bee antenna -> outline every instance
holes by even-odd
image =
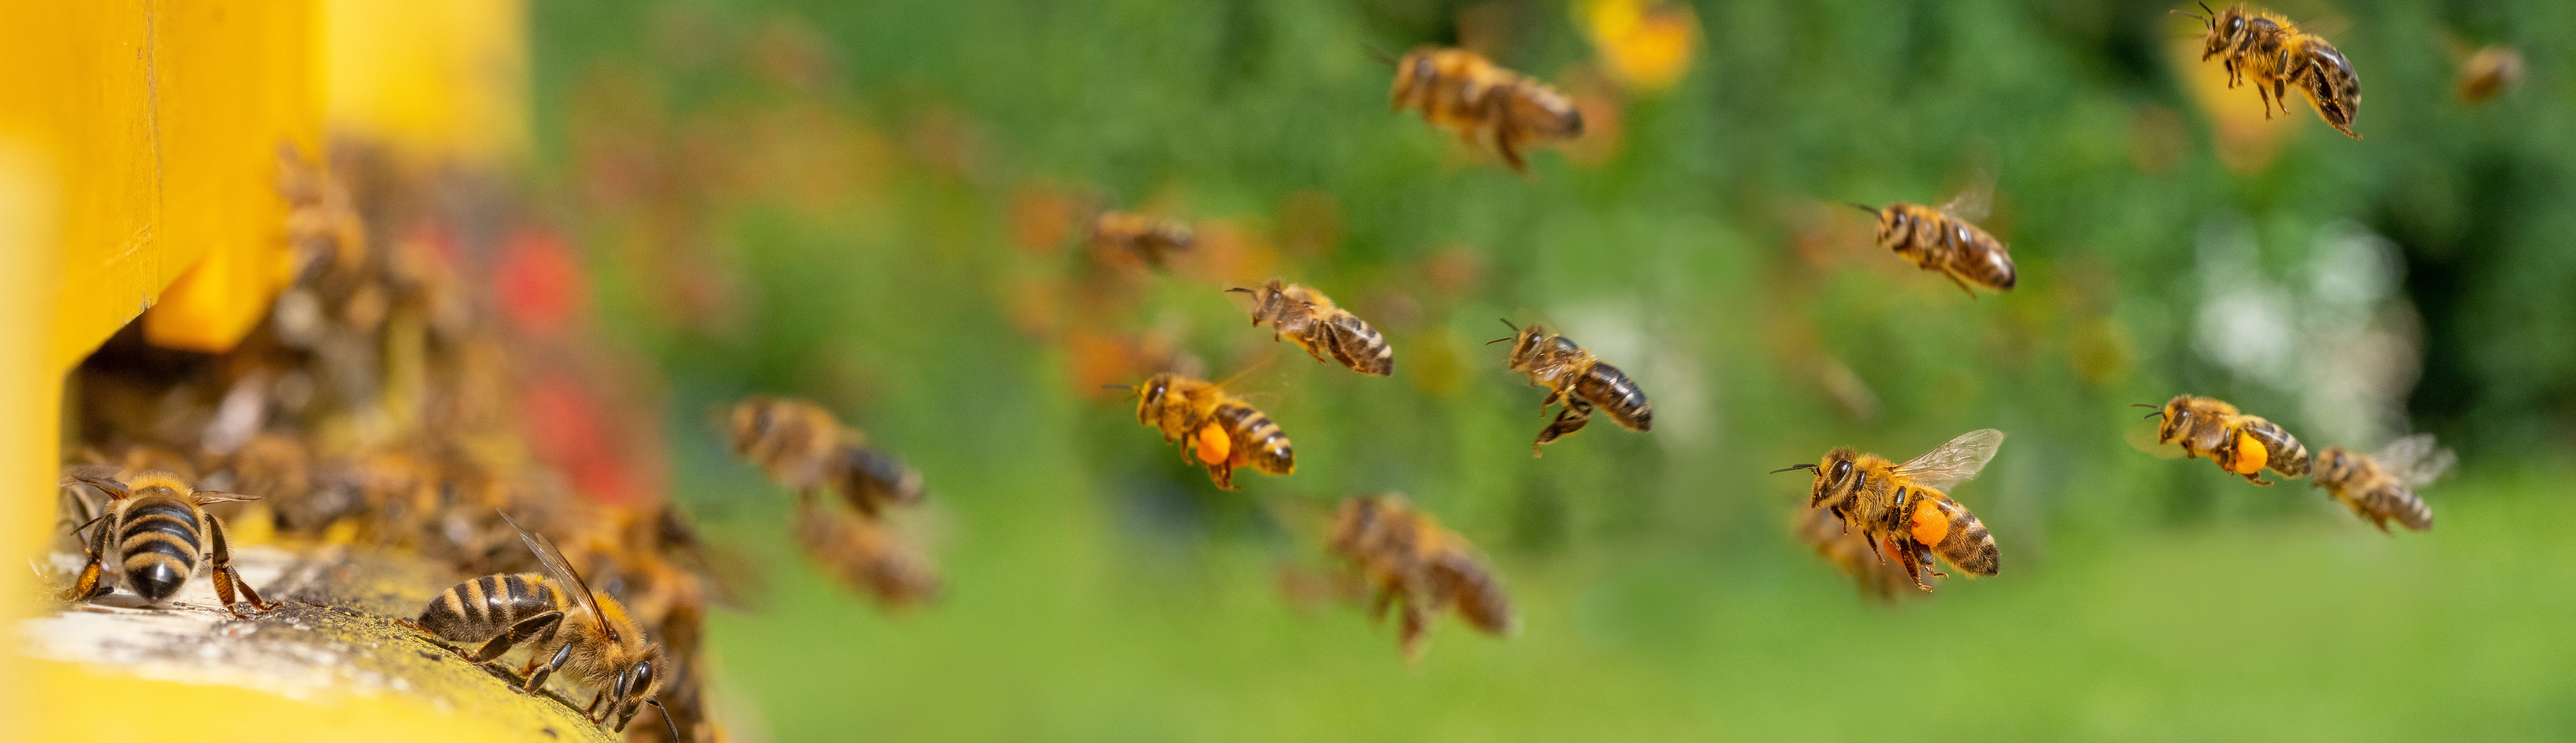
[[[2130,405],[2130,407],[2153,408],[2161,408],[2158,405],[2146,403],[2134,403]]]
[[[1875,215],[1881,210],[1878,208],[1869,206],[1858,202],[1846,201],[1846,203],[1862,211]]]
[[[1517,336],[1508,336],[1496,339],[1489,341],[1483,345],[1491,345],[1502,342],[1514,340]]]
[[[2162,417],[2164,415],[2163,411],[2160,409],[2143,416],[2142,420]]]
[[[1253,293],[1252,289],[1237,287],[1229,288],[1223,291],[1229,292]]]
[[[683,741],[676,728],[676,724],[668,710],[657,698],[646,698],[646,703],[654,706],[664,719],[671,734],[671,740],[675,741]]]
[[[1508,321],[1508,319],[1498,318],[1499,321],[1506,325],[1506,327],[1512,330],[1516,333],[1519,331],[1519,328]]]
[[[1771,471],[1770,474],[1774,474],[1802,469],[1809,470],[1818,470],[1818,465],[1811,463],[1806,463],[1802,464],[1798,464]]]
[[[1132,390],[1134,386],[1123,384],[1104,384],[1100,386],[1105,389],[1113,389]]]
[[[1372,58],[1384,64],[1393,66],[1399,61],[1397,56],[1374,44],[1366,44],[1367,51]]]

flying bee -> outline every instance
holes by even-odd
[[[2463,63],[2458,74],[2457,92],[2462,101],[2473,105],[2485,102],[2497,94],[2517,86],[2523,76],[2525,68],[2523,57],[2513,48],[2501,46],[2489,46],[2478,50]]]
[[[2414,434],[2391,443],[2374,454],[2366,455],[2336,447],[2326,448],[2317,455],[2313,487],[2326,489],[2331,497],[2387,533],[2389,521],[2394,520],[2412,531],[2428,531],[2434,522],[2431,510],[2413,490],[2428,485],[2446,473],[2458,460],[2454,452],[2437,446],[2431,434]]]
[[[1898,201],[1880,209],[1853,202],[1853,206],[1873,215],[1877,221],[1875,243],[1924,270],[1942,273],[1974,298],[1973,284],[2001,293],[2016,286],[2016,270],[2005,243],[1971,222],[1985,218],[1990,202],[1989,191],[1979,188],[1965,191],[1937,209]]]
[[[1401,496],[1385,495],[1350,498],[1340,506],[1328,537],[1327,549],[1349,566],[1372,595],[1370,613],[1381,620],[1391,606],[1399,611],[1399,644],[1407,658],[1418,657],[1421,638],[1429,622],[1438,612],[1452,608],[1471,626],[1494,636],[1508,635],[1516,625],[1509,598],[1482,557],[1465,538],[1441,526],[1433,516],[1412,508]]]
[[[1180,220],[1129,212],[1112,211],[1103,213],[1094,219],[1087,242],[1095,253],[1107,260],[1141,263],[1156,270],[1163,270],[1174,255],[1188,251],[1194,246],[1194,234],[1190,225]]]
[[[2202,2],[2201,16],[2178,10],[2172,12],[2200,19],[2205,28],[2203,61],[2218,57],[2229,74],[2228,87],[2233,88],[2250,76],[2269,119],[2275,107],[2287,115],[2287,86],[2296,85],[2324,121],[2339,131],[2358,140],[2362,137],[2349,128],[2356,115],[2361,96],[2358,78],[2349,61],[2325,39],[2302,30],[2285,17],[2272,12],[2248,10],[2242,3],[2215,12]]]
[[[809,496],[818,488],[830,487],[861,512],[873,516],[889,505],[914,505],[922,499],[922,476],[894,456],[865,445],[864,435],[844,427],[822,406],[799,400],[754,396],[734,406],[729,416],[732,444],[737,455],[757,464],[776,481]]]
[[[1878,546],[1866,537],[1852,532],[1846,523],[1830,508],[1804,508],[1793,528],[1794,536],[1828,562],[1852,577],[1862,593],[1880,600],[1893,600],[1899,595],[1898,589],[1913,585],[1920,576],[1909,576],[1901,566],[1889,564]]]
[[[1793,465],[1772,473],[1803,469],[1814,472],[1809,508],[1825,508],[1863,536],[1880,553],[1881,559],[1894,558],[1922,590],[1932,590],[1921,578],[1926,571],[1938,578],[1947,575],[1931,570],[1933,553],[1972,576],[1995,576],[1999,566],[1998,545],[1979,519],[1945,492],[1974,477],[1993,458],[2006,434],[1993,428],[1968,432],[1904,464],[1894,464],[1876,454],[1857,453],[1849,447],[1836,447],[1817,463]]]
[[[2157,409],[2146,417],[2161,418],[2156,440],[2159,445],[2179,445],[2187,459],[2207,455],[2223,469],[2258,485],[2271,485],[2257,474],[2267,467],[2285,477],[2304,477],[2312,467],[2309,453],[2297,440],[2279,426],[2257,416],[2242,414],[2233,406],[2218,399],[2179,394],[2162,407],[2146,404],[2132,405]]]
[[[1397,61],[1390,102],[1395,110],[1418,109],[1431,124],[1450,129],[1471,146],[1491,145],[1514,171],[1527,175],[1529,169],[1521,150],[1537,142],[1574,139],[1583,133],[1582,116],[1570,98],[1550,85],[1496,65],[1470,50],[1426,46],[1414,49]]]
[[[1322,363],[1327,355],[1344,366],[1360,373],[1379,376],[1391,376],[1393,361],[1392,350],[1380,334],[1351,312],[1338,307],[1325,295],[1310,288],[1273,279],[1260,289],[1232,288],[1226,291],[1250,294],[1255,302],[1250,316],[1254,327],[1267,322],[1274,328],[1274,341],[1284,336]]]
[[[1542,415],[1549,407],[1562,403],[1563,407],[1533,443],[1533,457],[1540,456],[1540,447],[1583,429],[1596,407],[1626,429],[1642,432],[1651,430],[1652,411],[1645,393],[1618,368],[1600,361],[1565,336],[1548,333],[1542,326],[1515,327],[1506,319],[1503,324],[1515,331],[1513,336],[1489,341],[1488,345],[1508,340],[1514,343],[1508,358],[1508,369],[1528,374],[1532,385],[1545,385],[1550,391],[1542,402]]]
[[[95,526],[85,545],[86,560],[73,586],[62,595],[65,601],[84,601],[108,595],[119,580],[154,607],[165,607],[194,574],[202,561],[209,564],[218,598],[229,614],[246,619],[241,602],[261,612],[277,606],[265,600],[234,568],[225,524],[202,508],[210,504],[258,499],[254,496],[199,490],[167,472],[147,471],[122,481],[86,474],[73,474],[74,481],[95,487],[111,499],[102,513],[72,531]]]
[[[850,589],[867,592],[885,607],[898,608],[929,599],[937,594],[942,583],[935,563],[892,526],[875,518],[854,518],[820,504],[807,504],[798,508],[793,532],[799,548],[813,561]]]
[[[465,657],[478,665],[495,661],[520,644],[529,644],[533,652],[520,671],[525,691],[539,692],[550,675],[561,669],[596,693],[582,714],[593,724],[610,725],[619,732],[644,704],[662,705],[656,696],[664,680],[656,670],[670,668],[662,646],[648,641],[641,626],[614,597],[597,596],[549,539],[525,530],[503,513],[502,517],[539,559],[545,573],[488,575],[455,585],[428,602],[412,625],[444,641],[483,644]]]
[[[1246,464],[1271,475],[1292,475],[1295,464],[1290,438],[1269,417],[1239,398],[1225,393],[1222,385],[1166,372],[1154,375],[1138,388],[1137,416],[1141,425],[1158,428],[1167,443],[1179,441],[1186,461],[1193,458],[1205,465],[1214,483],[1221,489],[1234,490],[1232,470]]]

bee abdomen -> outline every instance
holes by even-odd
[[[1637,431],[1650,431],[1652,412],[1647,397],[1635,383],[1616,367],[1606,363],[1595,363],[1587,373],[1576,381],[1575,394],[1593,403],[1623,427]]]
[[[1290,474],[1294,467],[1293,448],[1288,438],[1281,429],[1264,414],[1242,403],[1230,400],[1219,405],[1213,415],[1234,438],[1239,446],[1245,447],[1250,453],[1250,461],[1260,470],[1273,474]]]
[[[1361,373],[1380,376],[1391,376],[1393,360],[1391,348],[1380,334],[1355,315],[1345,312],[1328,319],[1326,332],[1330,334],[1332,353],[1341,364]]]
[[[873,513],[883,504],[908,505],[918,503],[921,498],[922,479],[920,473],[893,456],[865,446],[844,446],[833,472],[845,497],[864,511]]]
[[[2398,521],[2409,529],[2416,531],[2427,531],[2432,527],[2433,516],[2429,508],[2418,495],[2405,485],[2392,483],[2371,490],[2367,495],[2372,509]]]
[[[2264,445],[2267,453],[2266,466],[2287,477],[2305,476],[2311,470],[2311,458],[2308,452],[2297,440],[2276,424],[2260,419],[2244,422],[2243,430],[2254,437]]]
[[[1935,549],[1946,559],[1962,570],[1976,576],[1993,576],[1999,570],[1999,548],[1994,538],[1978,518],[1963,508],[1959,508],[1951,519],[1949,529]]]
[[[197,511],[185,503],[165,498],[149,498],[130,507],[123,517],[117,534],[122,564],[129,586],[148,601],[157,604],[175,595],[192,575],[201,552],[202,523]]]
[[[426,605],[416,622],[421,628],[448,640],[464,642],[486,640],[505,631],[520,620],[560,608],[561,595],[540,577],[532,574],[486,575],[452,586]],[[541,637],[551,637],[551,631]]]

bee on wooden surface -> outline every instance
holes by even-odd
[[[596,596],[549,539],[526,531],[504,513],[503,518],[537,556],[545,572],[484,576],[449,588],[425,606],[412,626],[445,641],[482,644],[464,656],[477,665],[494,661],[523,643],[533,650],[519,674],[525,678],[524,690],[541,691],[547,678],[560,669],[596,692],[583,713],[593,724],[610,725],[619,732],[644,704],[661,705],[656,696],[665,679],[656,672],[670,667],[663,646],[648,641],[641,626],[614,597]]]
[[[1344,366],[1360,373],[1379,376],[1391,376],[1393,363],[1392,349],[1380,334],[1351,312],[1338,307],[1325,295],[1308,287],[1273,279],[1260,289],[1232,288],[1226,291],[1245,293],[1253,296],[1252,323],[1256,327],[1266,322],[1274,328],[1274,340],[1284,337],[1306,351],[1321,364],[1328,356]]]
[[[1998,573],[1999,549],[1991,534],[1969,510],[1946,493],[1953,487],[1974,477],[1994,456],[2006,434],[1996,429],[1982,429],[1964,434],[1902,465],[1846,447],[1834,448],[1819,463],[1792,465],[1772,473],[1803,469],[1814,472],[1809,508],[1825,508],[1867,540],[1885,558],[1893,558],[1921,590],[1930,591],[1922,576],[1947,577],[1932,569],[1934,553],[1969,575],[1984,577]]]
[[[941,588],[941,579],[935,563],[889,523],[873,518],[858,518],[817,503],[799,506],[793,528],[797,545],[807,556],[848,589],[865,592],[887,607],[898,608],[933,598]]]
[[[2329,446],[2317,455],[2312,487],[2325,488],[2331,497],[2387,533],[2391,519],[2413,531],[2428,531],[2433,525],[2433,512],[2414,491],[2442,477],[2458,460],[2451,450],[2437,447],[2432,434],[2415,434],[2392,442],[2374,454],[2366,455]]]
[[[2478,50],[2463,63],[2458,74],[2457,90],[2462,102],[2474,105],[2482,103],[2518,85],[2524,73],[2525,67],[2522,55],[2513,48],[2501,46],[2489,46]]]
[[[1414,509],[1400,495],[1354,497],[1341,504],[1328,537],[1328,551],[1345,562],[1371,594],[1371,616],[1382,619],[1391,606],[1399,613],[1399,644],[1407,658],[1418,657],[1420,639],[1433,616],[1452,607],[1466,623],[1482,631],[1497,636],[1509,634],[1516,624],[1509,598],[1480,553],[1463,537],[1442,527],[1433,516]]]
[[[95,527],[86,541],[86,561],[73,586],[62,595],[66,601],[84,601],[108,595],[120,581],[154,607],[165,606],[195,573],[201,562],[209,564],[218,598],[229,614],[247,618],[239,603],[260,611],[272,610],[277,604],[264,600],[232,564],[228,533],[223,522],[205,511],[203,505],[252,499],[256,497],[195,489],[186,481],[165,472],[143,472],[122,481],[86,474],[73,474],[73,481],[95,487],[111,499],[102,513],[72,531]]]
[[[1924,270],[1942,273],[1973,298],[1977,295],[1972,285],[1998,292],[2008,291],[2016,285],[2017,273],[2006,244],[1972,222],[1985,218],[1990,206],[1990,193],[1979,187],[1965,191],[1937,209],[1899,201],[1878,209],[1854,202],[1853,206],[1876,217],[1875,243]]]
[[[2162,419],[2155,436],[2158,445],[2178,445],[2187,459],[2207,455],[2223,469],[2258,485],[2271,485],[2257,474],[2267,467],[2285,477],[2304,477],[2311,468],[2310,453],[2284,429],[2260,417],[2239,413],[2235,407],[2218,399],[2179,394],[2162,407],[2146,404],[2132,405],[2157,409],[2146,417]]]
[[[2348,60],[2326,40],[2303,30],[2278,13],[2249,10],[2242,3],[2214,12],[2203,2],[2201,15],[2172,11],[2202,20],[2206,31],[2202,61],[2219,57],[2228,73],[2231,89],[2249,77],[2263,102],[2267,119],[2276,107],[2287,115],[2287,86],[2296,85],[2324,121],[2337,130],[2358,140],[2362,137],[2349,128],[2356,116],[2361,94],[2357,75]]]
[[[1579,137],[1583,130],[1583,120],[1573,100],[1550,85],[1496,65],[1470,50],[1426,46],[1414,49],[1399,59],[1390,97],[1394,110],[1417,109],[1433,125],[1450,129],[1471,146],[1492,146],[1514,171],[1526,174],[1528,169],[1522,150],[1534,143]]]
[[[1540,447],[1583,428],[1596,408],[1608,414],[1613,421],[1630,430],[1642,432],[1651,430],[1651,408],[1645,393],[1618,368],[1597,360],[1593,355],[1562,335],[1550,334],[1538,324],[1515,328],[1507,319],[1503,323],[1515,331],[1514,336],[1488,341],[1488,345],[1508,340],[1514,343],[1508,359],[1509,370],[1528,374],[1532,385],[1544,385],[1550,390],[1542,403],[1542,415],[1552,406],[1562,403],[1564,407],[1538,436],[1532,447],[1533,457],[1540,456]]]
[[[1899,596],[1899,589],[1913,586],[1922,575],[1909,576],[1902,566],[1889,563],[1875,544],[1867,537],[1855,532],[1829,508],[1811,507],[1803,510],[1792,531],[1797,540],[1815,550],[1819,556],[1854,579],[1856,585],[1864,594],[1880,600],[1893,600]]]
[[[1205,466],[1217,487],[1233,491],[1232,470],[1246,464],[1271,475],[1292,475],[1295,465],[1293,447],[1288,437],[1268,416],[1240,399],[1224,392],[1222,384],[1161,372],[1136,388],[1138,399],[1137,416],[1141,425],[1158,428],[1167,443],[1179,441],[1185,460],[1193,458]]]
[[[1088,243],[1095,255],[1107,261],[1144,265],[1156,270],[1166,269],[1171,258],[1192,248],[1195,240],[1192,227],[1181,220],[1129,212],[1110,211],[1100,214],[1092,223]]]
[[[919,504],[923,492],[921,475],[894,456],[866,445],[864,435],[844,427],[822,406],[799,400],[754,396],[734,406],[729,418],[732,443],[736,453],[763,468],[775,481],[808,495],[818,488],[830,487],[861,512],[874,516],[890,505]]]

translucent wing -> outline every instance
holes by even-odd
[[[614,625],[606,621],[592,592],[581,577],[547,538],[529,531],[519,525],[503,511],[501,515],[538,557],[550,579],[574,589],[571,594],[583,611],[588,612],[595,623],[607,632],[612,642],[620,641]]]
[[[2456,454],[2449,449],[2439,448],[2431,434],[2419,433],[2402,438],[2387,445],[2372,456],[2385,472],[2412,487],[2425,487],[2446,473],[2457,461]]]
[[[241,502],[262,500],[265,496],[205,490],[198,490],[193,493],[198,505],[205,505],[228,502]]]
[[[1952,199],[1940,207],[1941,211],[1968,222],[1980,222],[1990,215],[1993,198],[1993,188],[1990,180],[1980,180],[1977,184],[1966,188],[1954,195]]]
[[[2157,419],[2148,419],[2130,424],[2123,432],[2123,439],[2134,448],[2162,459],[2182,459],[2185,455],[2183,449],[2177,443],[2160,443],[2158,439],[2160,423]]]
[[[1945,491],[1976,476],[1995,455],[2006,435],[1997,429],[1980,429],[1959,436],[1927,453],[1896,467],[1895,474],[1916,481],[1925,486]]]

